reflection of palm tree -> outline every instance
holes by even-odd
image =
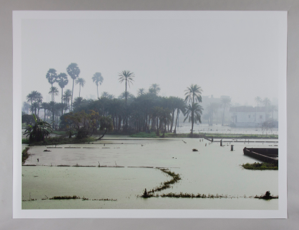
[[[73,101],[74,85],[74,81],[77,77],[78,79],[79,73],[80,75],[80,70],[77,64],[75,63],[71,63],[67,68],[67,72],[71,77],[73,80],[72,90],[71,105],[71,111],[72,109]]]
[[[51,87],[49,93],[50,94],[52,94],[53,96],[53,101],[54,103],[54,94],[55,96],[58,95],[58,91],[59,92],[57,88],[58,87]]]
[[[134,74],[134,73],[124,70],[126,71],[122,71],[119,75],[119,80],[121,84],[124,80],[125,82],[125,102],[127,106],[127,95],[128,97],[127,90],[127,85],[131,85],[129,84],[133,82]]]
[[[201,123],[201,116],[203,108],[197,103],[192,103],[191,105],[189,104],[186,109],[185,114],[186,117],[185,117],[184,121],[188,119],[189,119],[189,123],[191,121],[192,124],[191,129],[191,135],[193,134],[193,130],[194,122],[199,121],[197,122]]]
[[[96,72],[92,78],[93,82],[96,84],[97,88],[97,96],[99,99],[98,87],[99,83],[101,85],[104,79],[101,74],[102,73],[98,72],[97,73]]]
[[[49,69],[46,75],[46,77],[48,80],[48,81],[51,85],[52,88],[53,86],[53,85],[57,80],[57,75],[56,70],[52,68],[53,69]],[[52,93],[51,98],[51,100],[54,101],[54,96]]]
[[[80,96],[81,87],[84,87],[85,83],[85,80],[83,78],[79,78],[76,80],[76,84],[79,84],[79,98]]]
[[[63,89],[68,83],[68,81],[67,74],[63,73],[60,73],[57,77],[57,81],[59,85],[61,88],[61,104],[63,101]]]

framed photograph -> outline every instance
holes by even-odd
[[[14,218],[287,218],[286,77],[287,11],[79,11],[13,11],[13,44],[14,134],[14,165],[13,212]]]

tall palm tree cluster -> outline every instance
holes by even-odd
[[[157,84],[153,84],[146,93],[144,89],[139,89],[137,98],[125,90],[117,99],[105,92],[97,100],[88,100],[84,99],[74,101],[74,113],[83,111],[87,113],[91,111],[98,112],[100,116],[109,116],[112,120],[114,130],[119,131],[146,132],[155,131],[158,135],[162,134],[164,136],[165,132],[171,132],[176,133],[179,116],[181,114],[187,118],[190,118],[191,124],[192,122],[191,134],[193,134],[194,123],[201,122],[200,115],[201,117],[202,109],[198,103],[201,101],[201,89],[198,85],[193,85],[186,90],[186,99],[175,97],[162,97],[158,95],[160,88]],[[65,121],[64,116],[62,116],[60,120]],[[60,128],[64,128],[64,122]],[[125,80],[120,79],[123,83]]]
[[[44,119],[52,122],[54,129],[54,123],[59,124],[61,129],[65,128],[64,118],[70,111],[74,113],[84,111],[88,114],[92,111],[98,112],[100,116],[107,116],[112,119],[114,130],[121,131],[147,132],[154,131],[158,134],[162,133],[164,137],[165,132],[172,132],[176,133],[178,121],[180,114],[184,115],[186,121],[188,118],[191,123],[191,134],[193,134],[194,123],[201,122],[202,107],[199,104],[202,100],[201,96],[202,90],[198,85],[191,85],[185,92],[185,100],[177,97],[162,97],[158,95],[161,89],[158,84],[152,84],[147,91],[143,88],[138,90],[137,97],[128,92],[128,88],[133,82],[135,77],[134,73],[127,70],[120,72],[118,78],[119,82],[125,84],[125,91],[117,98],[107,92],[103,92],[100,98],[98,86],[102,84],[104,79],[101,73],[97,72],[91,77],[97,88],[97,100],[87,100],[80,97],[81,89],[85,84],[84,78],[79,78],[80,70],[76,63],[72,63],[66,69],[67,73],[60,73],[59,75],[55,69],[51,69],[47,72],[46,77],[51,86],[49,92],[51,96],[51,103],[42,102],[42,97],[40,93],[36,91],[31,92],[27,97],[27,102],[30,102],[31,113],[39,116],[39,109],[44,109]],[[58,94],[58,88],[53,84],[57,83],[61,89],[61,102],[56,104],[55,98]],[[79,84],[79,97],[74,99],[74,84]],[[68,76],[72,78],[72,90],[68,89],[63,92],[65,87],[69,83]]]

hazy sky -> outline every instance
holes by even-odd
[[[281,36],[282,30],[280,24],[281,12],[190,12],[92,12],[93,18],[77,15],[73,17],[74,13],[69,16],[66,12],[54,13],[48,19],[23,19],[22,27],[22,101],[26,101],[26,97],[33,89],[41,92],[45,101],[50,101],[49,89],[50,85],[46,78],[47,71],[51,68],[57,69],[57,73],[66,73],[67,66],[71,63],[77,63],[81,71],[80,77],[86,79],[86,84],[81,90],[81,96],[86,97],[96,96],[96,86],[92,81],[92,77],[95,72],[101,72],[104,79],[103,84],[99,88],[99,94],[105,91],[118,97],[125,89],[124,83],[119,83],[118,74],[125,69],[135,73],[134,83],[129,89],[130,93],[136,95],[139,88],[148,89],[151,84],[155,83],[159,85],[161,89],[160,95],[183,97],[185,89],[192,84],[198,84],[203,90],[203,95],[212,95],[216,97],[223,95],[228,95],[232,97],[233,102],[253,104],[255,96],[274,98],[278,98],[278,85],[280,60],[281,51],[287,44],[282,44]],[[63,90],[71,89],[73,80],[69,77],[69,83]],[[79,86],[75,84],[74,97],[79,95]],[[54,98],[56,102],[60,102],[60,94]],[[55,85],[61,92],[57,82]],[[63,13],[64,19],[60,18]]]

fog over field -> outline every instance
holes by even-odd
[[[117,97],[125,91],[124,84],[119,83],[118,76],[121,71],[128,70],[135,74],[134,82],[127,90],[132,94],[137,95],[137,91],[141,88],[147,90],[154,83],[159,85],[161,89],[159,95],[184,97],[184,91],[192,84],[197,84],[202,88],[204,96],[220,97],[224,95],[230,96],[233,104],[257,105],[254,99],[258,96],[262,98],[268,97],[272,102],[278,99],[278,83],[280,63],[277,54],[282,45],[279,39],[280,28],[275,17],[271,14],[256,12],[239,12],[206,13],[186,12],[179,14],[172,12],[163,13],[155,12],[114,12],[115,17],[106,17],[104,13],[100,12],[101,16],[87,19],[27,19],[22,21],[22,101],[26,101],[26,97],[31,91],[36,90],[42,94],[45,102],[52,101],[49,93],[50,85],[45,77],[50,68],[54,68],[58,73],[67,73],[66,69],[69,64],[76,63],[80,69],[80,77],[87,82],[81,90],[81,97],[96,99],[97,89],[91,78],[96,72],[100,72],[105,80],[99,87],[99,96],[105,91]],[[69,82],[63,90],[72,89],[72,79],[68,76]],[[75,85],[74,98],[79,97],[79,86]],[[60,101],[60,92],[55,101]],[[57,83],[53,85],[60,89]]]

